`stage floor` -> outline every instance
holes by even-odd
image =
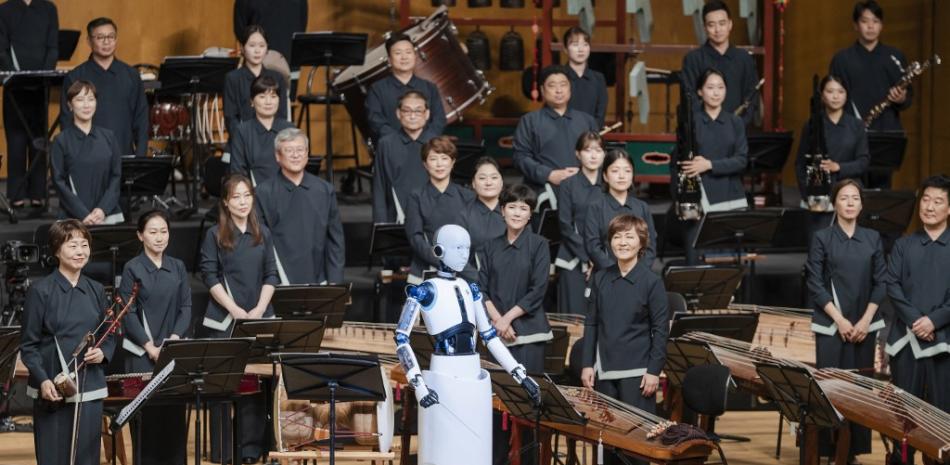
[[[748,437],[752,440],[748,442],[723,441],[723,448],[729,465],[761,465],[765,464],[784,465],[798,465],[798,449],[795,445],[795,438],[789,432],[789,425],[785,425],[782,440],[781,456],[779,460],[774,457],[778,424],[776,412],[729,412],[717,420],[716,429],[721,433]],[[31,433],[0,433],[0,465],[32,465],[36,464]],[[873,453],[859,457],[860,462],[865,465],[883,465],[885,450],[879,435],[874,433],[872,443]],[[126,447],[131,458],[131,442],[126,428]],[[718,462],[718,455],[714,453],[710,458],[710,462]],[[339,465],[348,465],[358,462],[338,461]],[[193,441],[189,441],[189,454],[193,454]],[[20,417],[18,421],[29,421],[29,417]],[[591,455],[593,447],[587,446],[587,453]],[[596,462],[589,457],[587,463],[592,464]],[[209,465],[212,462],[202,462]]]

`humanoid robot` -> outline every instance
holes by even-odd
[[[491,385],[489,374],[481,368],[475,340],[477,330],[496,361],[522,385],[537,405],[541,402],[539,385],[528,376],[524,367],[514,359],[491,325],[477,285],[456,276],[468,263],[471,237],[463,227],[449,224],[439,228],[435,234],[433,250],[440,263],[437,276],[407,289],[407,297],[395,334],[398,356],[421,407],[419,414],[419,463],[423,465],[490,465],[492,460]],[[429,370],[422,371],[409,344],[411,331],[420,313],[427,330],[436,340]]]

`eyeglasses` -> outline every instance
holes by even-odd
[[[93,39],[98,42],[112,42],[116,40],[117,38],[117,34],[101,35],[102,34],[93,36]]]
[[[402,107],[398,109],[402,113],[409,115],[420,116],[424,114],[427,110],[428,109],[422,108],[413,109],[409,108],[404,108]]]
[[[281,154],[288,155],[294,154],[301,155],[305,154],[308,155],[308,148],[304,147],[284,147],[280,149]]]

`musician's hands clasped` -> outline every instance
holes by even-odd
[[[589,389],[593,389],[594,387],[595,372],[593,367],[583,367],[581,374],[581,379],[583,386]]]
[[[57,390],[53,381],[51,380],[46,380],[41,383],[39,390],[40,396],[44,399],[48,401],[53,401],[53,402],[62,400],[62,398]]]
[[[87,225],[95,225],[100,224],[104,221],[106,216],[103,210],[99,208],[95,208],[81,221]]]
[[[914,322],[911,329],[915,336],[923,341],[930,342],[934,340],[934,336],[935,326],[928,316],[923,316]]]
[[[561,169],[556,169],[551,171],[548,177],[548,182],[553,185],[557,186],[563,181],[577,173],[580,170],[576,167],[568,167]]]
[[[692,177],[697,176],[712,169],[712,165],[711,161],[702,156],[694,156],[693,160],[681,161],[679,163],[680,168],[686,176]]]
[[[640,387],[642,396],[645,397],[652,397],[656,392],[658,388],[659,384],[659,376],[647,373],[642,376]]]
[[[820,164],[822,170],[831,173],[835,173],[839,172],[841,168],[839,163],[829,159],[823,159]]]
[[[850,342],[855,343],[861,343],[867,337],[870,325],[870,321],[866,318],[862,318],[853,326],[853,330],[851,335]]]
[[[149,358],[153,361],[157,361],[160,353],[160,347],[156,347],[151,341],[147,341],[143,347],[145,350]]]
[[[837,326],[838,333],[842,340],[846,342],[852,341],[854,330],[854,326],[850,321],[843,317],[839,317],[835,322]]]
[[[92,348],[87,351],[84,356],[85,363],[90,364],[101,364],[104,360],[104,354],[101,348]]]

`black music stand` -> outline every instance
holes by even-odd
[[[667,292],[674,292],[682,294],[686,299],[689,310],[704,309],[717,309],[726,308],[731,302],[740,284],[745,270],[742,266],[728,266],[700,265],[698,266],[669,266],[664,272],[663,278]]]
[[[743,312],[739,313],[700,314],[686,313],[678,313],[673,316],[669,337],[673,338],[681,336],[691,332],[704,332],[745,342],[752,342],[756,331],[759,318],[759,314],[754,312]]]
[[[375,223],[371,234],[369,251],[370,259],[367,269],[373,265],[375,257],[380,256],[390,256],[407,257],[411,256],[411,248],[406,233],[404,224],[395,223]]]
[[[318,320],[323,321],[325,328],[338,328],[342,326],[346,307],[350,297],[350,291],[351,285],[301,285],[277,286],[271,302],[277,317],[284,319]]]
[[[479,158],[485,155],[486,151],[484,140],[478,141],[459,140],[454,142],[457,150],[457,156],[451,174],[452,179],[462,185],[469,185],[474,177],[476,171],[475,164]]]
[[[326,113],[326,149],[327,179],[333,185],[333,160],[331,114],[331,101],[333,93],[331,75],[331,66],[340,66],[363,65],[366,54],[367,33],[313,32],[297,32],[293,34],[290,65],[294,69],[298,69],[303,66],[313,66],[308,79],[308,89],[311,88],[315,69],[321,66],[325,67],[325,80],[327,88],[325,109]],[[307,121],[308,127],[311,122]]]
[[[903,131],[884,131],[870,130],[867,132],[870,160],[868,171],[887,172],[896,171],[901,167],[905,153],[907,144],[907,137]]]
[[[518,452],[518,456],[532,449],[536,449],[539,462],[541,453],[540,428],[541,421],[560,423],[574,425],[584,425],[587,421],[562,394],[555,383],[545,374],[531,376],[537,382],[540,388],[541,400],[540,405],[536,405],[534,401],[521,385],[505,369],[488,369],[492,384],[492,389],[505,406],[510,414],[521,418],[534,420],[534,440],[530,443],[522,446]]]
[[[863,192],[864,197],[862,202],[863,207],[857,223],[861,226],[876,230],[880,233],[886,254],[889,253],[894,241],[904,233],[911,222],[917,203],[916,195],[912,192],[906,191],[896,191],[877,189],[868,189]]]
[[[791,151],[794,139],[792,131],[782,132],[759,132],[747,134],[748,146],[748,162],[746,174],[752,178],[752,187],[758,185],[764,175],[780,175]],[[780,186],[774,193],[778,198],[778,204],[781,205],[782,195],[782,190]]]
[[[671,337],[667,342],[667,356],[665,365],[663,370],[674,385],[682,386],[685,374],[689,368],[702,365],[722,365],[716,357],[714,353],[707,344],[697,341],[687,340],[677,337]]]
[[[329,438],[330,442],[329,465],[335,465],[336,431],[336,420],[335,405],[337,401],[381,401],[385,399],[386,394],[378,359],[376,355],[360,354],[341,354],[324,353],[320,354],[281,354],[280,359],[282,374],[288,398],[313,401],[329,401]]]
[[[818,453],[817,434],[809,434],[809,430],[813,431],[817,428],[838,428],[842,423],[842,416],[834,407],[808,369],[802,366],[794,366],[769,363],[756,363],[756,371],[768,390],[771,398],[776,404],[781,414],[791,421],[798,423],[805,439],[803,446],[804,464],[818,464]]]
[[[536,233],[547,239],[549,247],[551,264],[556,260],[561,241],[561,236],[559,219],[557,210],[553,210],[549,208],[545,208],[541,213],[540,218],[537,224],[537,229]]]
[[[214,396],[229,396],[234,394],[244,374],[250,349],[253,341],[249,339],[194,339],[192,340],[167,340],[163,343],[159,358],[155,365],[154,374],[160,373],[171,361],[175,361],[175,366],[165,383],[158,391],[158,395],[172,397],[194,397],[195,412],[200,412],[202,408],[202,397],[207,395]],[[241,457],[238,435],[240,430],[240,414],[233,415],[232,437],[232,458]],[[201,414],[196,416],[195,435],[195,464],[201,464]]]
[[[319,351],[324,334],[324,320],[286,320],[264,319],[262,320],[240,320],[234,325],[231,336],[239,338],[254,338],[248,363],[270,363],[272,367],[271,378],[276,384],[278,360],[281,352],[289,351],[307,353],[315,353]],[[276,385],[266,393],[266,404],[273,419],[273,389]],[[269,430],[266,436],[266,450],[271,450],[274,443],[273,431]]]
[[[161,83],[160,95],[181,95],[190,94],[192,114],[190,120],[192,155],[192,180],[190,192],[190,203],[186,217],[198,211],[198,186],[200,174],[198,155],[198,139],[196,110],[198,106],[198,93],[219,94],[223,92],[226,73],[238,68],[238,58],[222,57],[188,56],[165,57],[159,69],[159,76]]]
[[[102,261],[102,257],[108,256],[110,264],[110,281],[112,285],[116,286],[116,278],[120,273],[119,263],[123,264],[138,255],[142,249],[141,243],[137,236],[136,225],[108,225],[106,226],[93,226],[89,228],[94,239],[90,253],[90,261]]]
[[[124,211],[128,214],[131,210],[131,198],[136,197],[146,197],[161,203],[167,210],[168,206],[160,197],[164,194],[173,169],[173,157],[138,158],[134,156],[124,156],[121,161],[121,182],[125,206]]]
[[[752,249],[765,248],[771,246],[785,209],[769,209],[716,212],[706,213],[700,222],[699,231],[693,245],[694,249],[725,248],[734,248],[736,253],[736,263],[741,265],[742,251]],[[750,302],[752,283],[745,284],[745,299]],[[751,261],[749,269],[750,273],[750,282],[755,276],[755,262]]]

